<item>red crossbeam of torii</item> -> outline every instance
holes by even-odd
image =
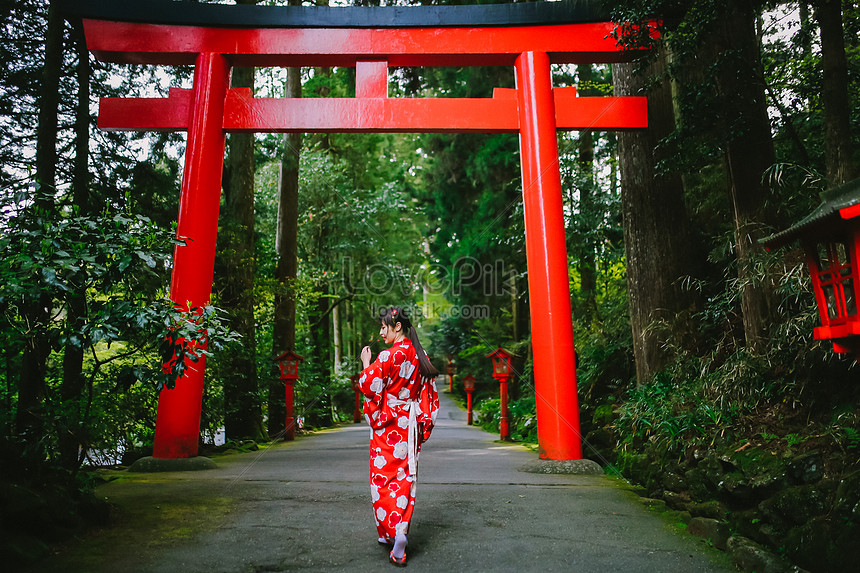
[[[243,27],[179,25],[83,19],[88,48],[102,61],[136,64],[195,65],[192,89],[171,89],[167,98],[102,98],[97,125],[105,130],[188,131],[177,233],[187,243],[176,247],[170,297],[178,304],[206,305],[211,295],[225,137],[228,132],[503,132],[519,133],[521,157],[532,333],[540,333],[533,347],[540,457],[558,460],[582,458],[561,186],[558,165],[557,130],[614,130],[644,128],[647,122],[645,97],[578,97],[574,88],[552,88],[551,63],[604,63],[631,60],[635,53],[622,50],[613,38],[614,23],[596,22],[498,26],[462,25],[431,27]],[[388,66],[479,66],[513,66],[517,89],[496,89],[492,98],[388,98]],[[248,90],[229,88],[232,66],[352,66],[356,68],[355,98],[257,99]],[[154,456],[164,458],[191,457],[197,453],[204,366],[203,360],[170,390],[164,390],[159,399]]]

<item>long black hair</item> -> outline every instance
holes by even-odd
[[[434,378],[440,373],[431,363],[419,340],[416,330],[412,324],[405,310],[400,307],[390,307],[381,309],[379,319],[381,323],[394,328],[396,323],[400,323],[403,331],[407,335],[416,351],[417,356],[419,360],[419,369],[422,376],[429,378]]]

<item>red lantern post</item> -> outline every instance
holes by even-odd
[[[471,375],[467,375],[464,379],[464,387],[467,394],[467,424],[472,426],[473,422],[472,394],[474,390],[475,384],[475,378]]]
[[[351,378],[352,386],[355,396],[354,423],[359,423],[361,420],[360,395],[359,383],[360,373],[355,373]]]
[[[294,395],[294,390],[293,386],[298,377],[298,366],[304,358],[289,350],[275,359],[279,365],[281,374],[280,378],[285,381],[285,403],[286,407],[285,428],[284,441],[291,441],[295,439]]]
[[[499,348],[487,356],[492,359],[493,369],[493,376],[500,382],[501,408],[500,431],[500,439],[504,441],[510,441],[508,406],[508,393],[507,384],[512,372],[510,362],[512,355],[503,349]]]

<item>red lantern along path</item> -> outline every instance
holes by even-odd
[[[304,360],[300,355],[288,350],[275,359],[279,365],[281,374],[280,378],[285,381],[285,404],[286,408],[284,440],[291,441],[295,439],[295,433],[296,419],[294,413],[294,385],[299,376],[298,375],[299,364]]]
[[[508,383],[512,374],[511,361],[512,355],[503,349],[499,348],[486,356],[492,359],[493,373],[493,377],[499,381],[500,387],[500,439],[504,441],[510,441],[509,417],[508,406]]]
[[[558,460],[581,459],[581,447],[566,250],[556,131],[585,129],[606,130],[645,128],[647,121],[645,97],[578,97],[574,87],[552,88],[551,63],[605,63],[630,61],[639,54],[620,48],[613,37],[616,27],[593,2],[541,2],[465,6],[312,8],[203,4],[165,1],[113,2],[67,0],[58,4],[69,19],[82,19],[89,50],[101,61],[133,64],[194,65],[192,89],[171,89],[168,98],[102,98],[97,123],[102,130],[188,131],[186,161],[183,175],[177,233],[187,241],[175,249],[170,298],[178,304],[206,305],[211,293],[225,137],[228,132],[474,132],[517,133],[520,139],[529,290],[533,331],[541,331],[549,344],[536,344],[533,350],[540,457]],[[517,89],[496,89],[492,98],[460,99],[388,98],[388,66],[513,66]],[[255,99],[249,90],[228,87],[232,66],[348,66],[356,68],[355,98]],[[178,458],[197,455],[204,366],[201,362],[159,398],[154,458]]]
[[[464,379],[464,388],[467,394],[467,425],[473,425],[473,409],[472,407],[473,403],[472,398],[475,387],[475,378],[471,375],[467,375]]]

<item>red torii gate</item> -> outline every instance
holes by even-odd
[[[211,295],[225,140],[227,132],[500,132],[519,133],[532,330],[545,336],[533,345],[540,458],[574,461],[582,457],[567,260],[556,130],[610,130],[644,128],[648,122],[645,97],[578,97],[575,88],[552,88],[551,63],[606,63],[630,60],[636,53],[623,51],[612,37],[617,25],[593,19],[598,12],[581,2],[546,2],[507,4],[499,17],[499,5],[420,8],[300,8],[210,5],[173,2],[106,3],[65,1],[65,11],[83,19],[88,48],[101,61],[136,64],[195,65],[193,88],[171,89],[167,98],[102,98],[97,125],[104,130],[188,131],[177,232],[187,243],[175,249],[170,298],[179,305],[206,306]],[[491,99],[397,99],[388,97],[388,66],[478,66],[514,66],[517,89],[496,89]],[[255,99],[248,89],[229,88],[232,66],[352,66],[356,68],[355,98],[305,99]],[[154,451],[155,458],[183,458],[197,455],[205,359],[189,369],[173,390],[164,389],[159,398]],[[178,11],[180,23],[151,23]]]

